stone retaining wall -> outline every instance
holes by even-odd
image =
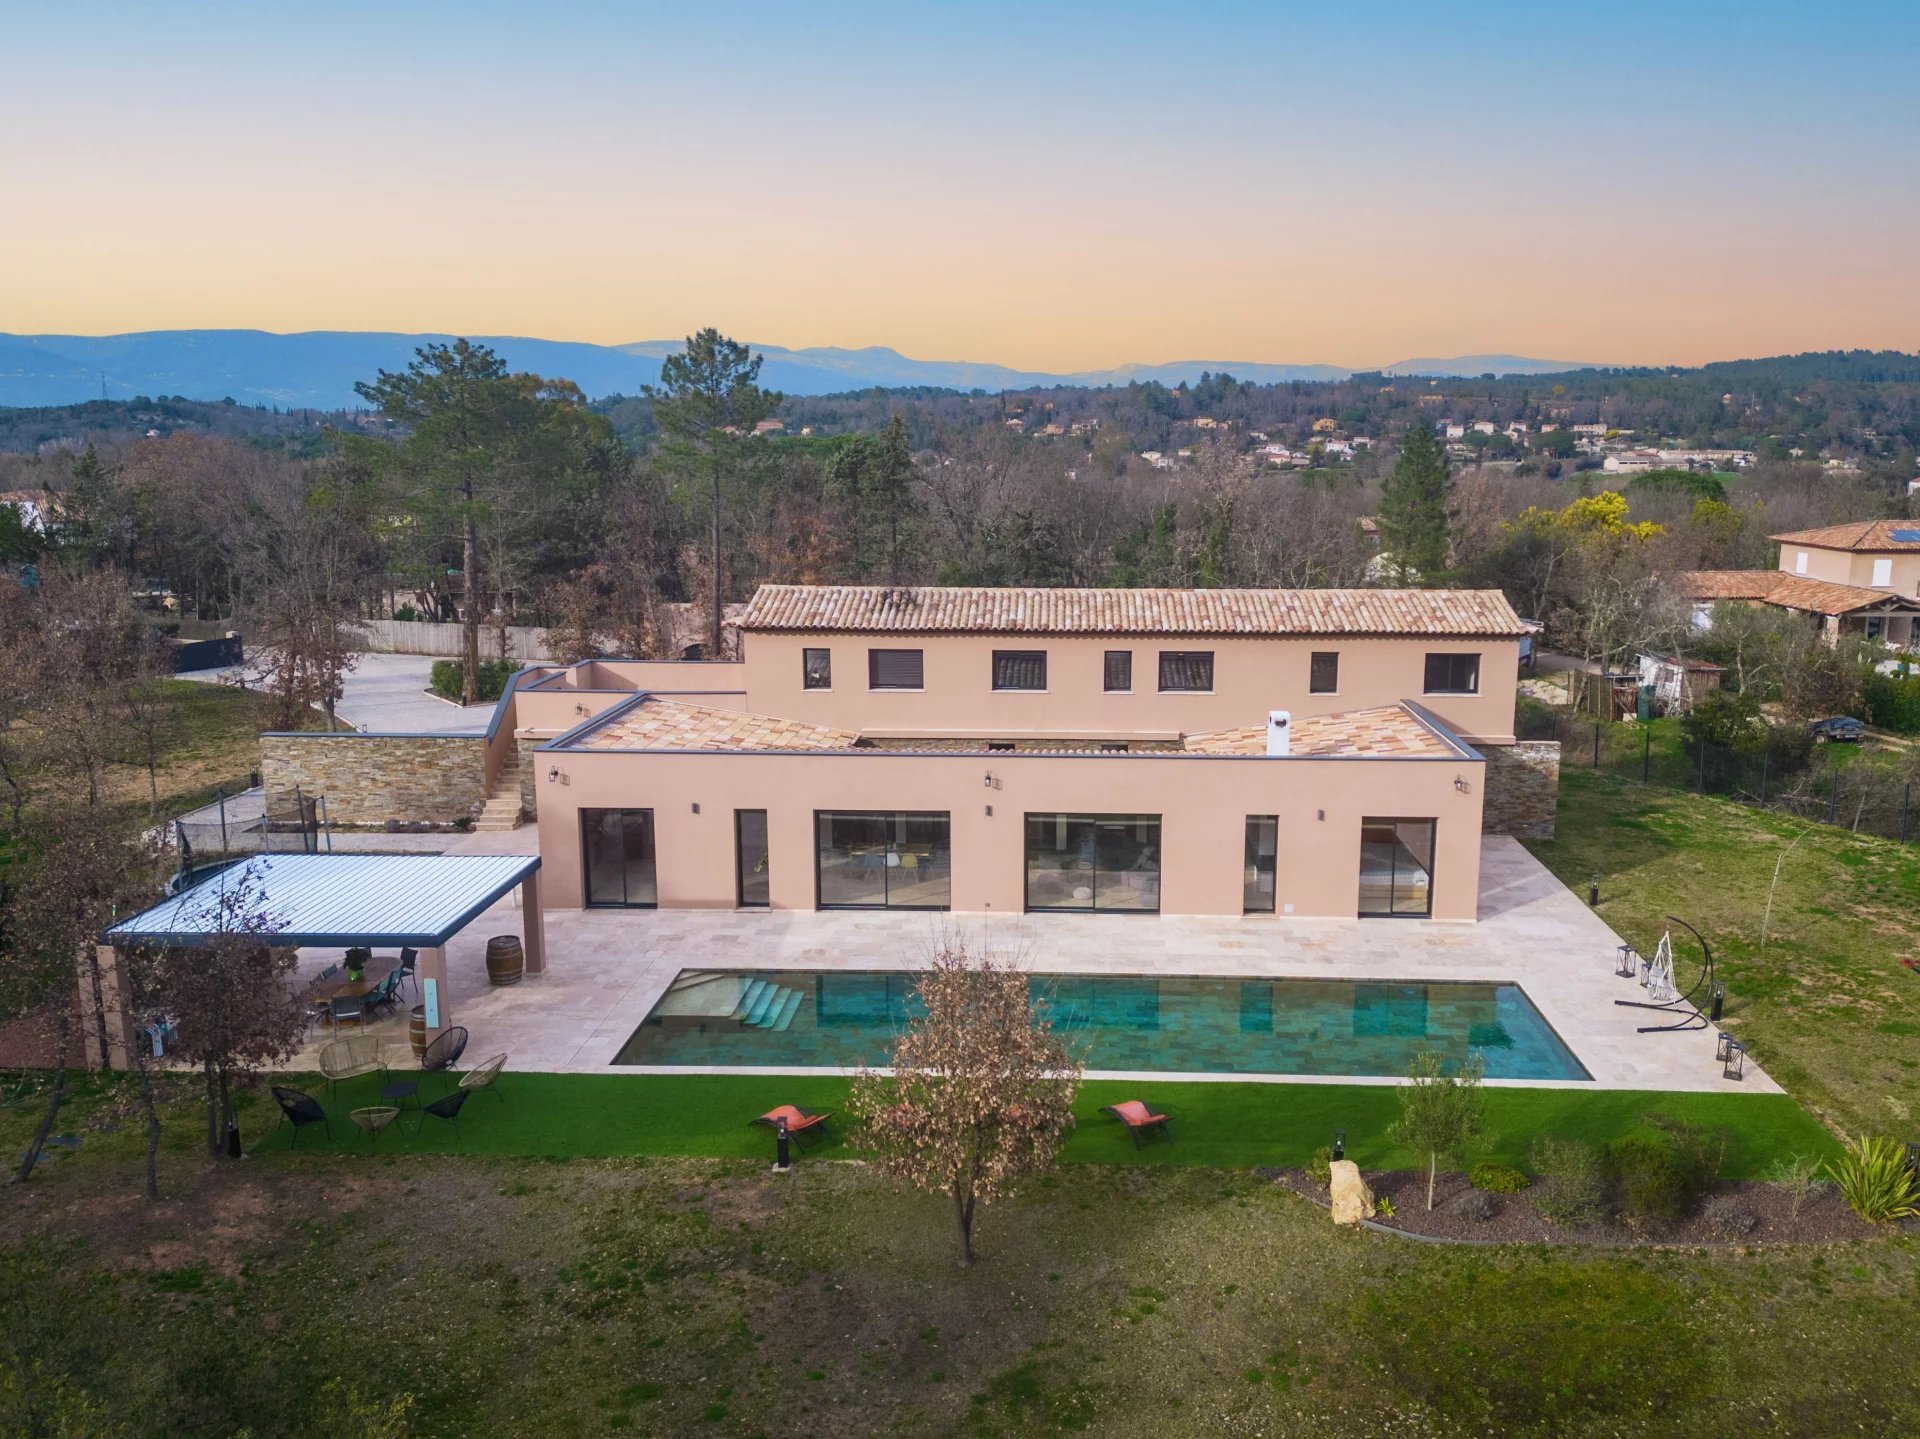
[[[270,805],[291,804],[296,785],[307,797],[325,796],[328,820],[337,825],[384,826],[390,823],[452,823],[469,818],[485,799],[485,741],[483,736],[398,736],[343,734],[263,734],[261,741],[261,775]]]
[[[546,742],[544,738],[516,737],[519,760],[519,769],[523,816],[529,822],[533,822],[537,816],[537,775],[535,750],[538,745]]]
[[[1482,832],[1548,840],[1554,836],[1560,760],[1560,744],[1556,741],[1522,741],[1509,746],[1478,745],[1486,760]]]

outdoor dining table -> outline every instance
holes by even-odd
[[[401,964],[396,956],[377,956],[365,965],[361,979],[350,978],[343,967],[336,975],[324,980],[316,979],[306,989],[307,998],[317,1007],[329,1004],[333,999],[362,997],[371,991]]]

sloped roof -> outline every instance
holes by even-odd
[[[1403,705],[1396,704],[1292,720],[1290,754],[1295,757],[1459,758],[1462,752]],[[1186,753],[1208,755],[1265,755],[1267,726],[1262,724],[1188,735],[1184,746]]]
[[[1248,589],[1147,589],[811,586],[762,585],[741,619],[742,630],[913,633],[1285,636],[1336,635],[1400,635],[1518,637],[1528,630],[1501,592],[1492,590]]]
[[[1774,535],[1769,538],[1777,542],[1802,544],[1814,547],[1861,552],[1920,552],[1920,520],[1876,520],[1836,525]]]
[[[649,694],[610,714],[610,719],[567,743],[565,747],[577,749],[660,749],[690,751],[835,751],[855,748],[860,739],[857,733],[781,718],[669,699]]]
[[[1682,572],[1675,576],[1684,594],[1696,600],[1752,600],[1825,616],[1845,615],[1861,609],[1890,607],[1920,613],[1920,602],[1890,591],[1809,578],[1781,571],[1749,570]]]

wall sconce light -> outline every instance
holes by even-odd
[[[560,772],[557,766],[552,766],[549,770],[546,778],[548,783],[554,783],[558,781],[560,777]]]
[[[997,789],[1001,787],[1001,783],[999,777],[993,772],[990,771],[985,774],[984,781],[985,787],[991,789]]]
[[[1470,786],[1468,781],[1462,776],[1456,775],[1453,782],[1455,790],[1461,793],[1466,793],[1470,792]]]
[[[1323,809],[1317,809],[1317,819],[1322,822],[1324,822],[1326,817],[1325,810]]]
[[[987,804],[984,808],[986,817],[993,817],[993,807],[991,804]]]
[[[692,802],[691,807],[692,814],[699,814],[701,810],[699,802]]]

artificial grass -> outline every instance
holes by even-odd
[[[459,1128],[429,1117],[417,1135],[391,1127],[380,1139],[380,1150],[550,1158],[644,1156],[772,1158],[774,1137],[750,1118],[784,1102],[816,1110],[844,1110],[845,1078],[768,1075],[554,1075],[506,1073],[496,1094],[478,1093],[465,1105]],[[1077,1126],[1062,1152],[1065,1162],[1244,1167],[1302,1165],[1342,1127],[1349,1156],[1368,1168],[1413,1168],[1422,1159],[1394,1143],[1388,1130],[1399,1109],[1394,1087],[1373,1085],[1088,1081],[1076,1097]],[[1725,1174],[1731,1178],[1756,1178],[1780,1158],[1799,1153],[1828,1157],[1838,1150],[1828,1133],[1784,1095],[1499,1088],[1486,1090],[1485,1156],[1524,1168],[1533,1142],[1544,1136],[1604,1142],[1638,1127],[1650,1111],[1668,1114],[1729,1135]],[[330,1137],[317,1126],[260,1133],[249,1145],[258,1154],[327,1149],[368,1152],[369,1141],[347,1118],[350,1108],[379,1103],[380,1075],[345,1081],[331,1098],[319,1077],[281,1079],[321,1100],[332,1120]],[[1174,1139],[1135,1148],[1124,1129],[1100,1108],[1126,1098],[1145,1098],[1172,1116]],[[810,1147],[814,1155],[854,1157],[838,1123],[827,1142]],[[278,1112],[256,1102],[249,1127],[267,1132]],[[423,1076],[422,1097],[438,1098],[447,1081]]]

